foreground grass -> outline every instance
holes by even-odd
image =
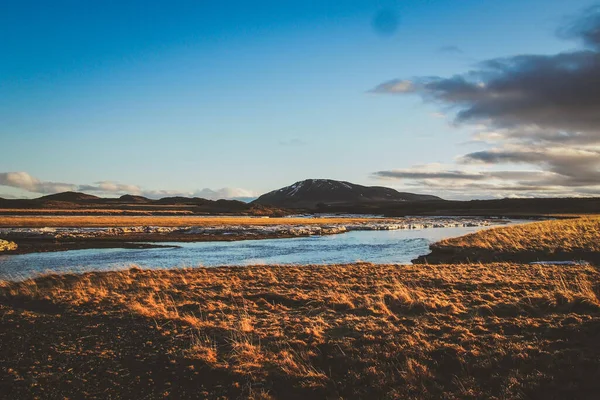
[[[429,262],[485,261],[500,260],[525,261],[548,260],[577,260],[582,259],[592,262],[600,262],[600,216],[588,216],[579,218],[553,220],[487,229],[460,237],[446,239],[431,245],[433,254],[420,258]]]
[[[126,271],[43,277],[18,283],[0,283],[0,392],[14,398],[44,397],[181,398],[398,398],[594,398],[600,389],[600,344],[599,271],[589,266],[533,266],[513,264],[429,265],[404,266],[358,264],[337,266],[208,268],[151,271],[134,268]]]
[[[87,215],[79,216],[46,216],[42,219],[38,216],[22,216],[0,215],[0,227],[115,227],[148,226],[178,227],[183,226],[223,226],[242,225],[246,226],[283,225],[310,225],[333,224],[363,222],[372,222],[374,219],[360,218],[283,218],[279,217],[271,218],[261,218],[240,216],[230,217],[173,216],[91,216]]]

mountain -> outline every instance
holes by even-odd
[[[261,196],[252,203],[257,204],[289,208],[314,208],[319,204],[350,204],[354,203],[414,201],[443,200],[436,196],[399,192],[391,188],[375,186],[364,186],[341,181],[326,179],[308,179],[277,190],[272,191]]]
[[[101,198],[96,196],[78,192],[69,191],[65,192],[59,193],[43,196],[35,200],[48,201],[62,201],[67,202],[90,201],[94,201],[101,200]]]

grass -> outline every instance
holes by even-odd
[[[433,254],[424,257],[429,262],[450,262],[507,260],[518,261],[557,260],[577,260],[581,259],[596,263],[600,262],[600,216],[586,216],[578,218],[553,220],[504,227],[500,227],[484,230],[463,236],[443,240],[432,245]]]
[[[397,266],[364,264],[292,267],[274,266],[205,268],[170,270],[132,270],[74,275],[49,275],[33,280],[0,283],[0,392],[15,398],[101,397],[130,398],[280,398],[499,398],[593,398],[600,389],[600,347],[597,342],[600,329],[599,271],[591,266],[535,266],[507,263],[487,264]]]
[[[360,218],[270,218],[262,218],[238,216],[232,217],[208,217],[186,216],[91,216],[43,216],[17,216],[1,215],[0,220],[0,227],[116,227],[149,226],[177,227],[182,226],[222,226],[243,225],[248,226],[281,225],[311,225],[334,224],[365,222],[372,222],[372,219]]]
[[[128,208],[130,209],[102,208],[89,208],[85,207],[65,209],[57,208],[0,208],[0,213],[10,215],[21,215],[25,216],[38,215],[50,216],[58,214],[61,215],[79,215],[83,214],[92,215],[114,215],[151,216],[158,212],[165,213],[176,216],[183,216],[188,215],[193,216],[194,212],[190,210],[177,210],[175,206],[171,206],[162,210],[159,206],[154,209],[139,210]],[[129,207],[133,207],[131,204]]]
[[[600,252],[600,216],[586,217],[574,219],[566,219],[545,221],[520,225],[490,229],[460,237],[448,239],[439,242],[438,246],[466,247],[506,252],[531,251],[541,251],[549,253],[585,250]]]
[[[17,244],[13,242],[0,239],[0,252],[5,251],[14,250],[18,248]]]

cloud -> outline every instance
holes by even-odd
[[[244,189],[238,188],[222,188],[215,191],[210,189],[205,188],[199,191],[194,192],[193,195],[195,197],[200,197],[213,200],[222,199],[248,199],[257,197],[257,194],[255,192]]]
[[[600,5],[595,5],[590,7],[580,15],[573,18],[558,30],[559,36],[569,39],[570,38],[579,39],[587,46],[597,49],[600,47]]]
[[[0,185],[12,187],[25,190],[32,192],[46,194],[74,190],[78,187],[69,183],[45,182],[41,181],[25,172],[5,172],[0,174]]]
[[[487,144],[493,147],[467,154],[458,158],[458,165],[486,165],[490,167],[505,165],[527,165],[538,169],[537,180],[528,181],[524,186],[514,181],[515,187],[537,188],[541,191],[566,191],[576,194],[598,193],[600,185],[600,6],[587,9],[579,18],[572,19],[559,30],[560,37],[579,40],[585,47],[578,50],[550,55],[522,55],[488,60],[478,64],[475,70],[449,77],[419,77],[411,80],[397,79],[384,82],[372,89],[373,93],[398,95],[415,94],[454,113],[454,124],[478,129],[471,143]],[[446,185],[468,180],[499,179],[490,173],[466,175],[455,170],[438,172],[436,179],[445,179]],[[376,177],[419,180],[432,178],[412,171],[378,171]]]
[[[100,195],[106,195],[111,196],[127,194],[139,195],[151,198],[156,198],[177,196],[194,197],[199,197],[212,200],[225,199],[247,199],[257,197],[255,193],[246,189],[236,188],[223,188],[216,190],[206,188],[194,191],[158,190],[148,190],[136,185],[124,184],[111,181],[102,181],[91,184],[77,185],[79,184],[48,182],[42,181],[32,176],[26,172],[5,172],[0,174],[0,186],[7,186],[38,194],[49,194],[67,191],[77,191]]]
[[[395,79],[383,83],[377,86],[368,92],[374,93],[391,94],[400,94],[413,93],[417,92],[416,86],[414,82],[407,80],[401,80]]]
[[[377,171],[373,175],[380,178],[405,179],[441,179],[464,180],[480,180],[485,178],[485,175],[478,173],[480,174],[469,173],[461,171],[430,171],[408,170],[403,170]]]
[[[561,185],[561,176],[552,172],[537,170],[491,170],[485,171],[453,170],[435,164],[409,168],[375,172],[373,176],[378,179],[388,179],[399,180],[409,187],[416,188],[420,191],[448,198],[472,198],[473,196],[482,198],[507,197],[564,196],[573,196],[569,189]],[[596,189],[588,188],[579,195],[591,195],[595,193],[600,193],[600,186]]]
[[[85,192],[115,193],[125,193],[130,194],[139,195],[144,191],[138,186],[134,185],[120,184],[115,182],[109,181],[101,181],[93,185],[82,185],[78,186],[77,190]]]

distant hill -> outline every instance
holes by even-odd
[[[415,201],[443,200],[437,196],[400,192],[388,187],[356,185],[349,182],[326,179],[308,179],[294,183],[294,184],[265,194],[256,199],[253,203],[257,204],[288,208],[314,208],[320,204],[362,203],[371,202],[386,202]]]
[[[132,195],[127,194],[120,197],[119,196],[119,201],[125,203],[150,203],[154,202],[152,200],[142,196]]]
[[[68,191],[66,192],[58,193],[44,196],[40,197],[34,200],[47,201],[60,201],[69,202],[90,201],[94,201],[101,200],[101,198],[96,196],[83,193],[79,192]]]
[[[153,201],[157,204],[168,205],[205,205],[214,203],[215,201],[197,197],[191,197],[175,196],[173,197],[166,197]]]
[[[487,217],[504,216],[517,218],[521,216],[532,216],[578,214],[576,215],[595,214],[600,213],[600,198],[511,198],[484,200],[459,201],[455,200],[438,200],[418,202],[380,202],[336,204],[325,204],[315,208],[311,211],[326,213],[373,214],[379,214],[391,217],[400,217],[410,215],[433,216],[483,216]]]
[[[113,213],[123,215],[185,215],[246,215],[269,216],[281,216],[291,214],[291,210],[283,210],[276,207],[262,206],[231,199],[210,200],[197,197],[168,197],[157,200],[150,199],[143,196],[126,194],[116,198],[104,198],[77,192],[63,192],[32,199],[0,199],[0,214],[21,214],[28,213],[50,215],[47,210],[55,210],[56,215],[66,214],[71,215],[105,215]]]

